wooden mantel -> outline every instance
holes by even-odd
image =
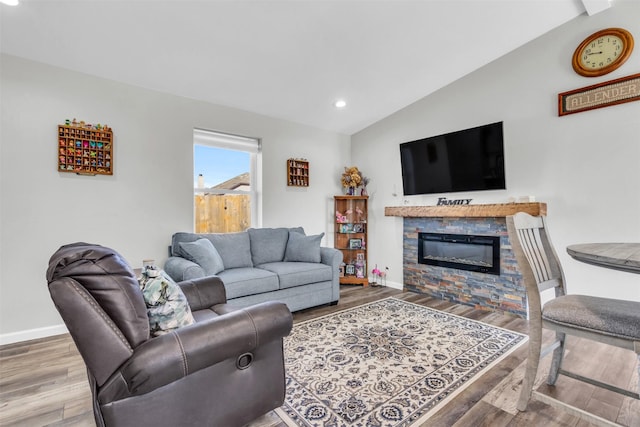
[[[534,202],[529,203],[515,203],[493,204],[463,205],[435,206],[409,206],[385,207],[385,216],[414,217],[504,217],[512,215],[518,212],[525,212],[534,216],[546,216],[547,212],[547,208],[546,203]]]

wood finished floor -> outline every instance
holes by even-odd
[[[54,337],[0,347],[0,426],[94,426],[90,396],[84,364],[68,334]],[[540,426],[551,427],[560,426],[585,427],[591,424],[538,402],[531,403],[527,412],[518,412],[515,407],[523,374],[527,348],[526,343],[469,386],[428,420],[423,426],[463,427]],[[514,316],[482,311],[417,294],[386,288],[362,288],[354,286],[342,286],[339,305],[305,310],[294,314],[294,321],[298,322],[390,296],[523,333],[527,333],[527,321]],[[545,372],[548,367],[548,357],[542,361],[538,374],[539,390],[626,426],[640,427],[640,402],[561,376],[554,388],[544,385]],[[570,338],[564,366],[634,390],[639,386],[634,354],[628,351]],[[285,423],[272,412],[251,423],[248,427],[285,427]]]

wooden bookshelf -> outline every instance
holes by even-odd
[[[343,253],[343,265],[341,265],[340,284],[350,284],[368,286],[368,276],[367,253],[368,242],[367,233],[368,224],[367,220],[368,214],[368,196],[334,196],[335,211],[334,224],[334,247]]]

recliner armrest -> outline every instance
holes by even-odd
[[[261,345],[287,336],[292,328],[292,316],[285,304],[276,302],[266,302],[175,330],[171,333],[154,338],[142,344],[134,350],[134,354],[104,385],[98,393],[98,400],[103,404],[131,396],[144,394],[171,383],[192,373],[216,364],[221,361],[253,351]]]
[[[226,303],[226,293],[224,285],[221,279],[216,276],[209,276],[203,278],[183,281],[178,283],[186,297],[191,310],[194,311],[212,308],[214,305]]]

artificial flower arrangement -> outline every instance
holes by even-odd
[[[359,186],[362,180],[362,174],[357,167],[353,166],[354,167],[345,167],[342,176],[341,181],[343,188],[355,188]]]
[[[351,195],[355,194],[355,189],[361,186],[363,187],[363,195],[366,194],[366,186],[369,182],[369,178],[363,176],[363,175],[355,165],[351,167],[345,167],[343,173],[341,177],[341,184],[347,191]]]
[[[364,196],[368,195],[367,190],[366,188],[370,181],[370,178],[366,177],[363,176],[361,185],[362,187],[361,191],[361,195]]]
[[[384,286],[386,281],[386,272],[379,269],[378,270],[377,263],[372,271],[372,275],[374,280],[373,285],[376,286],[380,285]]]

